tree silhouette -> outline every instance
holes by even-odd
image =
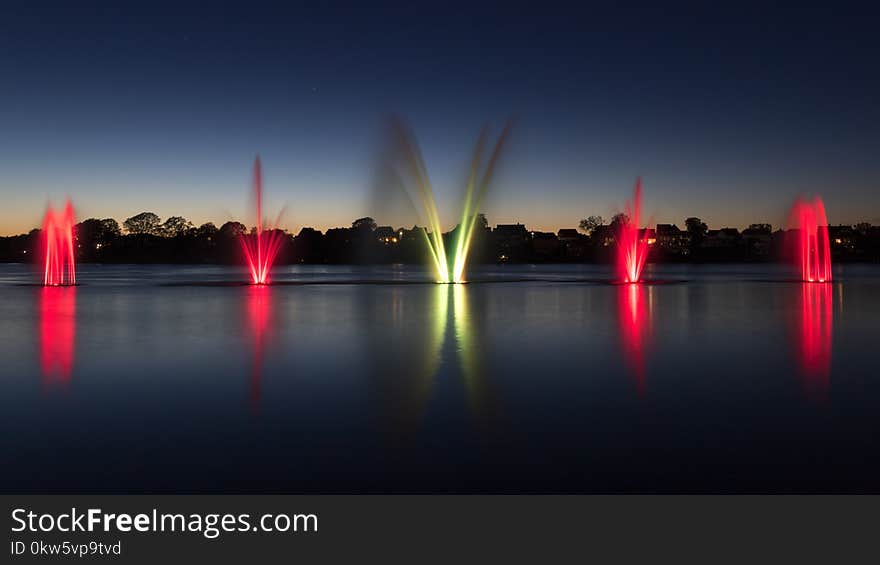
[[[99,221],[102,223],[102,234],[105,239],[110,239],[120,237],[122,234],[120,227],[118,223],[115,219],[110,218],[106,218]]]
[[[117,222],[112,219],[105,219],[101,220],[92,218],[83,221],[75,226],[75,234],[77,245],[77,253],[80,259],[89,260],[96,260],[101,254],[103,249],[105,249],[121,236]]]
[[[113,239],[121,235],[118,223],[112,219],[105,219],[101,220],[92,218],[83,221],[76,225],[75,230],[77,239],[83,246],[92,247],[96,244],[107,244]]]
[[[700,219],[696,217],[690,217],[685,220],[686,229],[690,236],[690,244],[692,249],[698,249],[704,240],[705,240],[708,233],[708,226]]]
[[[373,218],[369,217],[366,217],[355,220],[352,224],[352,229],[368,229],[373,232],[377,226],[377,222]]]
[[[161,233],[167,237],[176,237],[184,235],[194,227],[189,220],[179,216],[171,216],[161,225]]]
[[[130,234],[136,234],[161,235],[160,219],[159,216],[151,212],[143,212],[127,219],[122,223],[126,231]]]
[[[219,231],[217,227],[211,222],[206,222],[208,223],[203,224],[196,229],[196,234],[198,238],[204,239],[211,240],[216,237]]]
[[[622,212],[614,215],[611,221],[610,226],[613,232],[613,233],[617,233],[617,230],[630,224],[630,220],[629,216]]]
[[[245,225],[239,222],[230,221],[223,224],[219,229],[218,236],[222,238],[229,239],[237,238],[248,233]]]
[[[579,229],[590,235],[600,226],[604,225],[605,221],[601,216],[593,215],[581,220],[579,223]]]

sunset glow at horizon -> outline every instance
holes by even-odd
[[[411,215],[385,216],[383,203],[371,201],[376,154],[384,120],[392,112],[406,117],[418,134],[445,232],[456,227],[473,139],[485,124],[497,131],[511,115],[518,124],[482,209],[492,225],[521,222],[536,232],[572,228],[591,214],[608,218],[621,208],[621,190],[639,175],[652,187],[643,209],[658,222],[681,224],[694,215],[714,228],[785,223],[788,206],[798,193],[821,193],[834,224],[880,223],[880,166],[876,158],[876,126],[880,123],[871,20],[854,13],[800,7],[794,27],[789,11],[775,6],[642,6],[637,13],[613,6],[593,7],[589,15],[469,6],[467,19],[445,5],[417,8],[405,3],[384,10],[352,5],[344,32],[339,29],[339,12],[328,6],[269,6],[257,11],[226,4],[207,11],[194,6],[126,6],[130,17],[87,13],[68,2],[48,10],[22,4],[4,11],[0,68],[9,87],[0,92],[0,235],[19,235],[38,227],[46,201],[72,197],[81,218],[125,219],[144,211],[185,217],[197,225],[250,218],[250,205],[240,191],[254,153],[272,163],[270,208],[297,211],[280,226],[294,232],[305,226],[325,231],[370,215],[381,225],[410,228],[418,221]],[[775,29],[791,30],[782,44]]]

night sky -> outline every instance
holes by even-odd
[[[368,213],[384,224],[403,220],[383,217],[371,197],[375,157],[388,114],[404,115],[419,139],[447,228],[454,227],[468,156],[483,124],[497,132],[510,115],[518,119],[485,210],[491,224],[522,221],[535,230],[577,226],[578,219],[594,213],[609,218],[630,194],[637,174],[643,176],[646,212],[654,221],[683,223],[685,216],[699,215],[713,227],[743,227],[752,222],[783,223],[789,205],[798,193],[819,193],[825,197],[830,223],[880,222],[880,41],[874,14],[829,3],[813,9],[800,4],[630,4],[614,9],[546,2],[485,4],[363,2],[310,8],[295,3],[207,2],[200,8],[184,3],[5,2],[0,16],[0,234],[22,233],[38,225],[47,201],[72,196],[80,217],[127,217],[144,210],[187,217],[195,223],[240,219],[250,224],[248,185],[253,156],[262,155],[269,211],[287,205],[284,228],[342,226]]]

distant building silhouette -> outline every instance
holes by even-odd
[[[569,228],[558,229],[557,236],[560,242],[568,243],[573,241],[577,241],[581,239],[587,239],[587,236],[579,233],[577,229]]]
[[[375,229],[373,233],[377,240],[378,241],[386,245],[398,243],[398,236],[397,231],[390,226],[380,226]]]
[[[498,260],[503,262],[512,260],[519,261],[528,256],[531,239],[530,233],[523,224],[517,223],[515,224],[500,224],[496,226],[492,233],[496,244]]]
[[[532,249],[536,256],[543,259],[557,257],[560,247],[560,243],[557,235],[551,232],[544,232],[534,231],[530,233],[532,241]]]
[[[739,244],[741,237],[739,230],[735,228],[723,228],[719,229],[710,229],[705,240],[701,246],[708,249],[730,249],[734,248]]]
[[[680,229],[676,224],[657,224],[656,229],[656,244],[660,250],[667,254],[683,256],[687,256],[690,252],[691,240],[690,234],[685,230]]]
[[[773,236],[772,232],[772,228],[770,224],[752,224],[741,233],[742,241],[746,248],[749,256],[756,258],[762,258],[766,257],[771,253]]]

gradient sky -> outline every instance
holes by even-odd
[[[200,8],[186,2],[5,2],[0,12],[0,234],[20,233],[38,225],[46,202],[72,196],[80,217],[114,217],[120,221],[143,210],[187,217],[195,223],[238,219],[252,225],[248,189],[251,163],[258,152],[263,160],[268,210],[287,206],[284,228],[340,226],[368,213],[384,224],[403,220],[384,218],[371,197],[374,159],[388,113],[405,115],[418,136],[446,225],[454,226],[467,160],[480,128],[487,123],[497,132],[509,115],[519,120],[485,209],[491,224],[520,221],[537,230],[576,226],[579,219],[593,213],[609,218],[630,194],[636,175],[643,175],[646,213],[655,221],[678,222],[697,214],[715,228],[767,221],[780,226],[795,195],[816,192],[825,197],[830,223],[880,222],[880,74],[877,70],[880,42],[873,14],[828,3],[815,9],[801,4],[626,4],[616,8],[541,3],[327,3],[311,8],[294,3],[206,2]]]

